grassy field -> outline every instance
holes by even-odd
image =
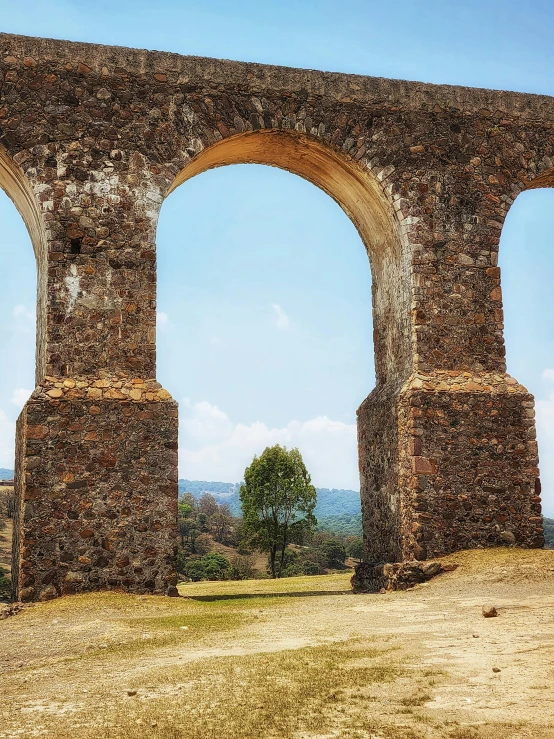
[[[180,586],[181,599],[106,593],[73,596],[35,605],[0,623],[0,739],[43,736],[56,739],[123,739],[141,737],[152,739],[407,739],[543,739],[554,737],[554,698],[551,687],[554,676],[554,552],[497,550],[452,555],[461,567],[409,592],[355,596],[349,590],[348,574],[241,582],[194,583]],[[492,600],[501,614],[495,619],[483,619],[480,605]]]

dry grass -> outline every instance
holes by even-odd
[[[349,594],[349,574],[242,582],[198,583],[180,586],[182,599],[103,593],[73,596],[34,606],[0,623],[0,739],[41,736],[50,739],[255,739],[479,739],[541,739],[553,738],[551,683],[554,676],[554,552],[494,551],[453,554],[460,568],[410,592],[363,596]],[[482,619],[480,603],[491,598],[500,607],[498,619]],[[500,664],[502,673],[492,673],[491,666]],[[527,589],[525,575],[534,583]]]
[[[204,659],[181,667],[145,672],[125,687],[138,693],[130,698],[123,689],[116,696],[110,691],[99,697],[99,704],[75,715],[68,711],[63,712],[51,704],[38,711],[41,734],[56,739],[65,739],[77,732],[84,739],[120,739],[147,735],[153,739],[251,739],[263,736],[282,739],[299,736],[320,737],[339,731],[343,738],[367,736],[367,731],[383,725],[383,721],[368,720],[366,704],[380,699],[384,690],[393,695],[404,692],[407,675],[412,690],[414,681],[425,683],[426,678],[410,669],[395,651],[354,643],[336,646],[318,647],[261,655]],[[396,713],[394,700],[391,704],[391,715]],[[412,736],[398,731],[395,736]]]

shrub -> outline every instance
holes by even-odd
[[[213,552],[202,557],[200,561],[205,568],[206,575],[206,579],[211,580],[221,580],[228,579],[229,577],[231,567],[228,559],[219,553]]]
[[[254,558],[251,554],[241,556],[240,554],[233,557],[230,561],[230,579],[235,580],[242,580],[255,578],[254,577],[258,574],[254,566]]]
[[[185,577],[193,581],[208,580],[223,580],[230,579],[231,575],[231,566],[228,560],[223,555],[213,552],[200,557],[182,558],[177,557],[178,561],[178,567]]]
[[[306,575],[316,575],[320,574],[320,567],[318,563],[311,561],[305,561],[302,566],[303,572]]]
[[[336,540],[330,540],[320,545],[319,549],[325,560],[325,562],[328,567],[339,566],[343,565],[346,559],[346,550],[342,543]]]
[[[183,568],[183,574],[191,580],[195,582],[207,579],[206,569],[200,559],[191,559],[186,562]]]
[[[291,564],[282,571],[281,574],[282,577],[291,577],[300,576],[304,574],[303,568],[300,563]]]
[[[360,561],[362,561],[364,554],[364,549],[363,542],[362,538],[356,538],[347,545],[346,550],[349,556]]]
[[[11,581],[10,577],[6,575],[5,571],[0,567],[0,598],[9,598],[11,594]]]

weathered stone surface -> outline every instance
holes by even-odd
[[[483,617],[488,618],[490,618],[498,616],[498,614],[497,610],[495,606],[490,604],[483,605],[482,612]]]
[[[373,322],[377,386],[358,411],[360,478],[366,552],[369,561],[424,559],[461,548],[505,544],[511,533],[517,546],[543,546],[533,399],[505,370],[500,272],[497,259],[501,228],[510,205],[522,190],[554,184],[554,99],[546,97],[298,70],[0,34],[0,184],[16,202],[31,235],[38,263],[37,387],[19,423],[16,486],[21,506],[14,541],[17,595],[38,599],[46,589],[114,587],[161,592],[169,578],[176,492],[176,406],[155,380],[156,224],[163,200],[177,185],[211,167],[243,162],[277,165],[306,178],[334,197],[352,219],[367,250],[373,275]],[[117,558],[133,549],[136,565],[120,572],[101,541],[109,542]],[[140,531],[149,515],[163,525],[156,534]],[[67,572],[84,572],[83,583],[65,581]],[[81,546],[76,562],[64,561]]]
[[[69,389],[63,397],[54,400],[39,386],[18,421],[19,449],[17,468],[19,479],[24,480],[15,519],[15,529],[20,532],[16,547],[20,553],[14,571],[19,573],[16,585],[21,600],[43,600],[62,595],[103,588],[175,595],[176,578],[173,559],[176,535],[177,470],[173,456],[177,447],[177,407],[173,400],[147,402],[112,400],[109,396],[91,401],[84,386],[79,397],[71,397]],[[39,439],[25,437],[26,429],[40,423],[47,426],[48,434]],[[42,459],[41,466],[26,467],[26,459]],[[95,413],[89,412],[94,401]]]
[[[351,579],[352,588],[355,593],[374,593],[392,590],[406,590],[418,584],[425,582],[442,573],[455,569],[456,565],[443,566],[439,561],[427,561],[421,562],[413,560],[408,562],[390,563],[369,563],[363,562],[355,566],[355,572]]]

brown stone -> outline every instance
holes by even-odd
[[[412,457],[412,469],[415,474],[435,474],[437,471],[437,465],[435,460],[424,457],[418,456]]]
[[[43,425],[39,425],[35,426],[28,426],[27,429],[26,435],[28,439],[43,439],[48,435],[49,431],[48,427]]]
[[[488,604],[482,606],[482,615],[486,618],[490,618],[498,616],[497,610],[494,605]]]

